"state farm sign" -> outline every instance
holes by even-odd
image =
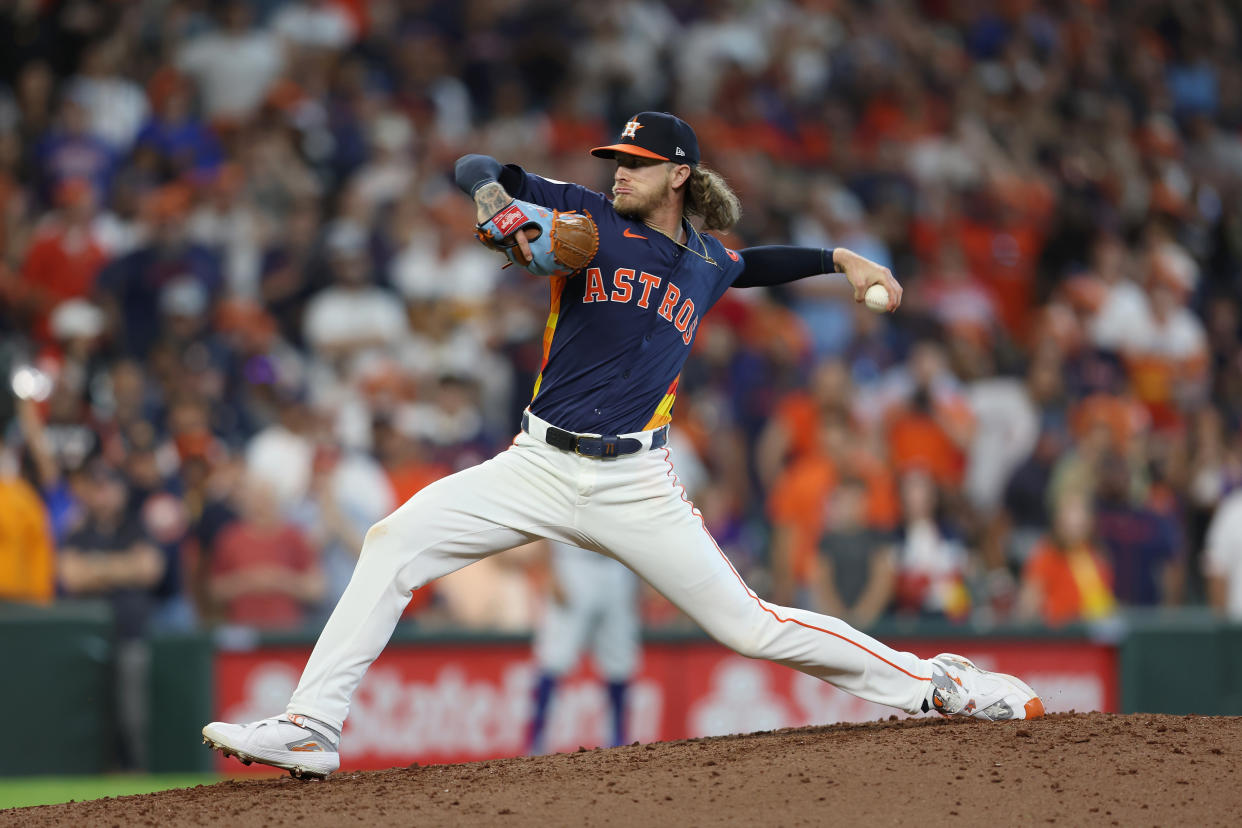
[[[535,670],[528,647],[515,643],[390,646],[370,670],[359,688],[342,740],[343,768],[358,769],[476,760],[521,754],[525,748]],[[895,711],[857,699],[815,679],[771,663],[743,659],[708,641],[646,644],[642,669],[630,692],[627,739],[645,742],[887,717]],[[946,640],[894,643],[920,653],[960,652],[986,668],[1021,674],[1040,692],[1050,710],[1116,710],[1115,650],[1107,646],[1076,642]],[[218,652],[216,663],[217,715],[224,721],[248,721],[282,713],[309,653],[308,648]],[[559,688],[551,714],[547,742],[550,751],[568,751],[607,743],[608,704],[603,689],[585,665]],[[242,766],[223,760],[220,769],[237,774]]]

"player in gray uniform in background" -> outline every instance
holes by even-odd
[[[584,650],[589,646],[597,672],[606,684],[611,718],[610,745],[615,746],[626,744],[625,707],[629,684],[639,665],[641,632],[638,611],[639,581],[632,571],[614,559],[561,542],[549,541],[552,585],[544,615],[535,633],[533,648],[539,671],[534,690],[534,702],[528,746],[529,754],[544,753],[548,714],[557,685],[577,664]]]

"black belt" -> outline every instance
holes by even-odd
[[[643,441],[636,438],[606,435],[598,437],[579,435],[548,424],[544,438],[546,443],[558,449],[589,457],[602,458],[612,458],[636,453],[644,450]],[[667,443],[668,429],[667,425],[653,432],[649,450],[661,448]],[[529,414],[524,412],[522,418],[522,429],[529,433]]]

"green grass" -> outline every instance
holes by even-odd
[[[176,775],[117,775],[70,777],[13,777],[0,779],[0,809],[67,802],[71,800],[81,801],[101,798],[145,793],[219,782],[219,777],[212,774],[180,774]]]

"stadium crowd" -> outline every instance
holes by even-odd
[[[746,213],[726,243],[846,246],[892,268],[907,290],[899,313],[883,317],[854,304],[839,277],[727,294],[700,328],[674,412],[675,458],[720,544],[761,594],[868,624],[886,614],[965,621],[1024,619],[1052,625],[1110,617],[1119,607],[1206,603],[1242,619],[1242,17],[1224,0],[1005,0],[623,0],[602,4],[519,0],[13,0],[0,18],[0,367],[12,392],[0,406],[0,600],[42,602],[103,595],[115,605],[121,637],[223,624],[282,630],[320,623],[343,588],[367,527],[431,481],[501,451],[511,439],[539,364],[548,287],[474,242],[472,204],[451,186],[451,162],[471,150],[606,190],[612,169],[586,154],[637,110],[674,110],[697,128],[705,159],[738,190]],[[421,623],[524,630],[538,611],[538,555],[504,554],[418,592],[407,615]],[[675,611],[649,595],[648,624],[676,623]]]

